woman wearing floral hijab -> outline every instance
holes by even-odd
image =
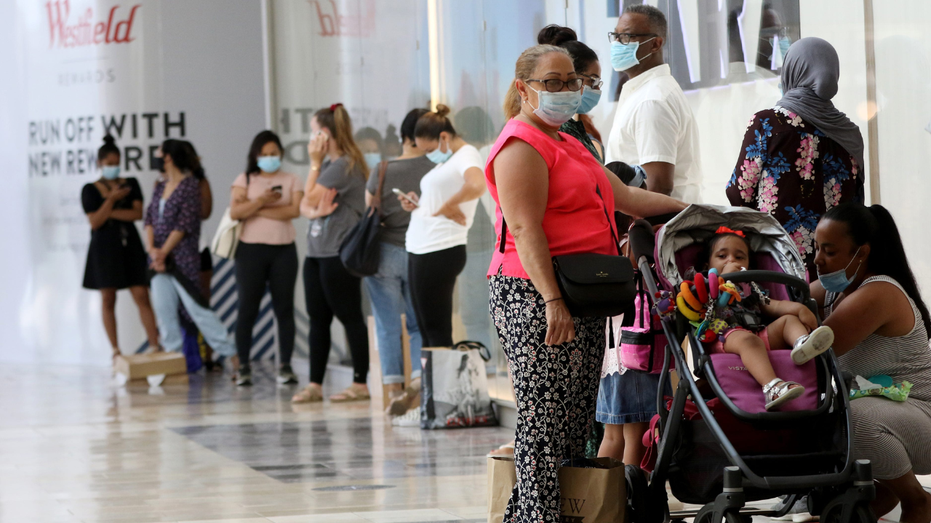
[[[735,169],[726,190],[731,205],[749,207],[774,215],[793,238],[806,264],[809,280],[815,279],[813,235],[820,217],[829,209],[841,203],[852,201],[862,203],[864,198],[863,141],[858,127],[830,101],[838,91],[839,61],[835,48],[825,40],[811,37],[798,40],[788,49],[781,77],[784,96],[773,108],[757,112],[749,123]]]

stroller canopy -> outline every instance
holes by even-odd
[[[806,276],[805,267],[794,241],[777,220],[769,214],[741,207],[733,207],[693,204],[677,215],[658,231],[656,238],[656,268],[659,276],[674,287],[678,287],[683,280],[680,269],[676,262],[676,252],[695,244],[701,244],[711,237],[720,226],[743,231],[747,234],[751,249],[754,253],[767,252],[785,273],[804,280]]]

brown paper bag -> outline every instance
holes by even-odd
[[[626,521],[626,496],[624,464],[612,458],[597,458],[593,461],[610,468],[602,469],[592,468],[560,467],[559,474],[561,505],[561,523],[616,523]]]
[[[516,481],[516,471],[513,458],[488,457],[488,523],[501,523]]]
[[[562,523],[624,523],[626,519],[626,494],[624,468],[623,463],[612,458],[598,458],[593,461],[609,467],[605,469],[569,467],[560,467],[559,474]],[[513,459],[488,458],[488,523],[501,523],[516,480],[516,472]]]

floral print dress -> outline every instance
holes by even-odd
[[[794,113],[784,108],[778,106],[755,114],[749,124],[738,161],[725,192],[731,205],[747,207],[772,214],[792,237],[805,263],[809,280],[815,279],[813,236],[819,219],[829,209],[841,203],[853,201],[863,202],[864,184],[861,168],[850,154],[840,145]]]

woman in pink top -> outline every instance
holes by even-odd
[[[234,181],[231,191],[230,218],[240,220],[243,225],[235,258],[239,305],[236,333],[236,343],[240,364],[236,385],[247,386],[252,384],[250,361],[253,328],[258,316],[260,304],[268,285],[277,322],[280,363],[278,382],[284,384],[294,384],[298,382],[290,363],[295,338],[294,293],[298,269],[298,260],[295,241],[296,231],[291,221],[300,215],[299,207],[303,194],[303,187],[297,176],[280,170],[282,147],[279,137],[271,131],[266,130],[259,133],[253,140],[247,159],[247,170]]]
[[[605,318],[573,318],[562,300],[551,261],[552,256],[577,253],[617,254],[608,217],[617,209],[636,217],[678,212],[686,205],[663,195],[629,187],[599,163],[578,140],[557,130],[578,111],[582,78],[576,74],[569,53],[561,48],[542,44],[525,50],[516,63],[515,78],[506,96],[505,113],[510,119],[493,148],[485,171],[489,191],[499,206],[498,219],[506,218],[507,229],[502,238],[505,252],[495,254],[488,274],[491,298],[491,312],[513,376],[518,414],[515,454],[518,480],[504,519],[509,522],[559,522],[560,502],[557,471],[563,459],[584,455],[586,438],[593,422],[605,341]]]

